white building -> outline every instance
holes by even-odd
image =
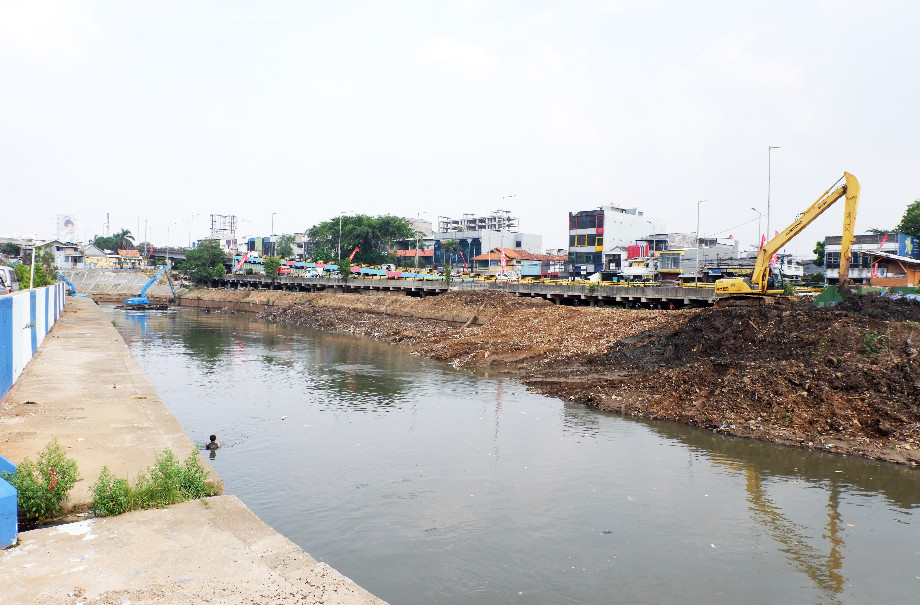
[[[622,266],[622,252],[617,250],[634,244],[651,233],[660,233],[665,231],[665,221],[648,217],[637,208],[622,208],[607,204],[594,210],[581,211],[569,214],[569,241],[567,271],[570,275],[582,276],[608,270],[614,264],[617,270]]]

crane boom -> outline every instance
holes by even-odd
[[[162,265],[156,272],[152,279],[149,280],[144,286],[138,296],[126,299],[125,304],[126,308],[147,308],[153,303],[147,298],[146,294],[149,289],[159,278],[162,274],[168,270],[168,265]]]
[[[854,227],[860,191],[859,181],[852,174],[845,172],[843,178],[844,184],[835,189],[826,191],[790,225],[771,240],[759,251],[749,285],[741,278],[727,278],[718,280],[715,287],[716,293],[727,294],[750,293],[763,293],[767,291],[769,272],[769,259],[841,197],[845,197],[845,203],[840,260],[840,285],[845,285],[850,262],[850,249],[854,236]]]

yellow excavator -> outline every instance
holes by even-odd
[[[750,294],[759,295],[767,293],[771,272],[769,261],[774,254],[839,199],[845,196],[845,204],[841,244],[839,278],[839,289],[845,289],[850,262],[850,248],[854,238],[854,227],[860,191],[859,181],[851,173],[846,173],[826,191],[803,213],[790,226],[766,243],[759,252],[750,281],[740,277],[724,278],[716,281],[715,291],[718,296]],[[837,187],[841,179],[845,182]]]

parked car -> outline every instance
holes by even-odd
[[[13,272],[9,266],[0,266],[0,294],[8,294],[12,293],[13,276]]]

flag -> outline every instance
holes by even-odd
[[[506,256],[504,249],[501,249],[500,266],[501,274],[505,274],[506,265],[507,261]]]
[[[766,239],[766,234],[763,234],[761,238],[760,247],[760,249],[763,249],[765,247]]]
[[[356,246],[355,248],[348,258],[349,260],[353,260],[353,259],[355,255],[359,250],[359,247]]]
[[[877,278],[878,276],[878,262],[877,262],[873,264],[873,267],[871,277],[873,278]]]
[[[888,234],[885,234],[879,245],[878,250],[880,251],[882,247],[886,241],[888,237]]]
[[[239,262],[234,268],[234,273],[240,270],[243,264],[248,260],[249,256],[249,252],[246,252]]]

